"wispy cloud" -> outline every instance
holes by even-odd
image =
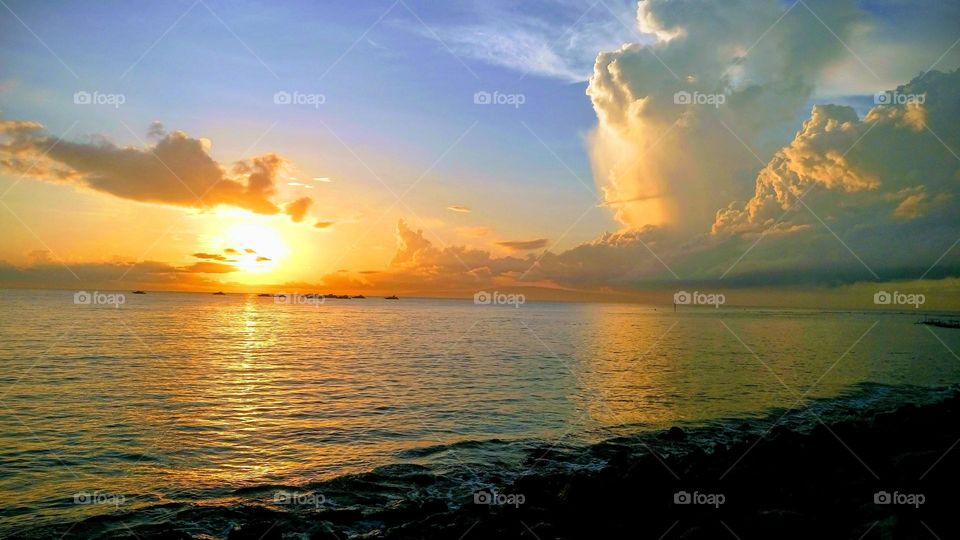
[[[574,82],[585,82],[590,76],[597,53],[602,50],[615,49],[624,43],[637,40],[637,33],[622,21],[635,21],[636,1],[606,0],[609,9],[594,0],[573,0],[545,6],[537,16],[519,12],[518,5],[496,2],[486,5],[484,11],[475,15],[481,22],[470,25],[453,25],[433,24],[435,32],[457,54],[516,71],[522,75],[533,74]],[[432,37],[419,27],[426,37]]]

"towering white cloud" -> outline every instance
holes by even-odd
[[[618,220],[630,229],[652,224],[693,232],[709,227],[715,209],[748,194],[759,160],[765,161],[775,147],[776,135],[791,123],[810,97],[820,71],[847,51],[831,31],[843,39],[861,17],[852,0],[806,2],[823,23],[802,7],[785,14],[787,6],[775,0],[737,0],[729,3],[698,0],[650,0],[639,4],[640,28],[661,38],[650,45],[631,44],[598,56],[588,90],[600,123],[590,142],[595,175]]]

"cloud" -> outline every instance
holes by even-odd
[[[214,254],[207,253],[200,252],[192,254],[193,257],[203,259],[207,259],[219,261],[226,261],[227,259],[224,255]]]
[[[587,92],[598,117],[598,127],[590,138],[591,163],[607,204],[626,228],[639,229],[648,224],[695,232],[710,226],[715,209],[747,196],[760,161],[765,163],[813,94],[820,72],[848,53],[837,38],[846,39],[863,17],[853,0],[815,0],[806,3],[837,36],[833,36],[807,9],[795,9],[784,15],[790,6],[776,0],[738,0],[722,3],[693,0],[651,0],[640,3],[638,16],[643,30],[661,37],[652,44],[631,43],[613,51],[599,53]],[[686,105],[674,97],[679,91],[702,97]],[[755,42],[768,27],[761,43]]]
[[[225,253],[232,254],[237,254],[241,253],[236,249],[232,248],[225,248],[224,251]]]
[[[537,240],[523,241],[505,241],[497,242],[497,245],[517,251],[524,251],[540,249],[546,247],[548,243],[548,239],[535,239]]]
[[[138,263],[121,261],[107,262],[86,261],[80,262],[70,261],[35,260],[28,265],[15,265],[0,260],[0,283],[13,287],[56,287],[77,290],[81,289],[98,290],[166,289],[197,290],[222,288],[222,284],[211,279],[205,268],[180,267],[157,261],[142,261]],[[225,272],[217,272],[211,275],[225,275]]]
[[[331,221],[319,221],[314,224],[314,227],[320,229],[327,229],[335,225],[335,222]]]
[[[536,16],[530,16],[530,10],[519,10],[515,4],[491,2],[485,3],[483,9],[473,15],[472,19],[479,22],[467,25],[435,25],[431,31],[424,31],[424,35],[434,40],[438,36],[455,54],[512,70],[524,74],[534,74],[570,82],[582,82],[587,80],[591,71],[596,51],[615,48],[635,35],[635,30],[623,22],[631,19],[636,6],[634,1],[608,0],[602,6],[591,0],[572,0],[543,5]]]
[[[397,250],[391,263],[381,274],[329,276],[330,282],[347,286],[402,290],[480,290],[490,287],[533,285],[587,291],[636,291],[661,288],[700,287],[837,286],[860,282],[950,278],[960,274],[960,250],[952,249],[957,239],[960,192],[960,161],[951,149],[960,147],[960,74],[960,70],[947,73],[932,71],[891,91],[896,95],[924,95],[924,104],[877,105],[861,118],[848,106],[816,105],[791,142],[779,148],[753,178],[753,194],[708,213],[713,219],[699,230],[649,225],[607,234],[559,253],[546,251],[538,255],[497,257],[486,251],[460,246],[439,247],[401,220],[397,227]],[[503,246],[529,250],[545,247],[546,239],[526,242],[499,242]]]
[[[148,137],[155,138],[164,138],[167,134],[167,132],[163,125],[159,120],[154,120],[150,125],[147,133]]]
[[[250,248],[245,248],[244,251],[245,252],[249,254],[255,254],[256,252],[254,249]]]
[[[291,218],[295,222],[302,222],[313,201],[310,197],[303,197],[285,205],[285,211]]]
[[[271,261],[272,259],[269,258],[264,256],[257,256],[256,259],[257,262]]]
[[[57,139],[47,134],[41,125],[35,122],[0,119],[0,172],[27,175],[41,180],[73,184],[129,200],[203,209],[209,209],[222,205],[233,206],[261,214],[277,214],[281,210],[271,199],[276,194],[275,179],[285,160],[277,154],[268,154],[234,163],[231,167],[224,166],[209,155],[210,141],[203,139],[192,138],[182,131],[166,132],[161,124],[154,122],[150,129],[151,136],[160,139],[151,147],[118,146],[107,141],[79,142]]]
[[[232,265],[215,262],[198,262],[182,268],[182,271],[197,273],[217,274],[234,272],[239,271],[237,267]]]
[[[465,206],[459,205],[452,205],[447,207],[447,209],[454,212],[463,213],[470,213],[471,209]]]
[[[824,214],[834,228],[878,226],[927,216],[949,222],[948,213],[960,187],[960,162],[950,149],[960,142],[956,128],[960,120],[960,70],[949,73],[930,72],[894,90],[890,95],[915,96],[923,102],[875,106],[861,120],[852,108],[844,106],[816,106],[792,142],[778,152],[757,177],[754,196],[741,205],[735,203],[718,212],[711,231],[715,234],[757,232],[765,229],[782,216],[781,222],[792,225],[817,223],[816,217],[810,211],[784,215],[804,194],[804,203],[817,215]]]

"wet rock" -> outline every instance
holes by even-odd
[[[662,438],[666,440],[673,441],[683,441],[687,439],[687,435],[682,428],[676,426],[672,426],[666,433],[662,434]]]

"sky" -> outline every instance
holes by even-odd
[[[562,298],[650,298],[645,291],[736,288],[744,299],[806,287],[844,290],[860,299],[880,283],[924,290],[943,300],[955,289],[960,260],[957,188],[960,181],[960,45],[960,7],[935,1],[789,1],[599,0],[444,2],[393,1],[276,3],[204,0],[144,4],[2,1],[0,19],[0,286],[121,289],[232,290],[307,290],[461,296],[481,289],[516,288]]]

